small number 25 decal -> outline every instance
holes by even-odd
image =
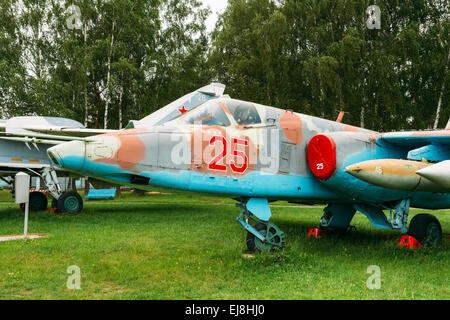
[[[237,145],[248,146],[248,141],[242,139],[232,138],[231,141],[230,155],[240,157],[243,163],[240,167],[236,165],[234,160],[230,160],[229,166],[234,173],[238,173],[243,174],[248,167],[248,159],[247,155],[243,152],[236,149]],[[227,157],[228,151],[228,145],[229,143],[225,137],[221,136],[213,136],[210,140],[210,145],[214,145],[217,143],[221,143],[223,148],[221,152],[214,158],[208,163],[208,169],[222,171],[227,171],[227,166],[223,164],[218,164],[221,160]]]
[[[316,165],[316,169],[319,170],[323,170],[324,168],[324,164],[323,163],[319,163]]]

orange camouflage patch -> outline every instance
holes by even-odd
[[[139,135],[140,132],[146,131],[146,128],[138,128],[136,129],[131,129],[114,133],[106,134],[103,136],[110,136],[118,138],[120,141],[120,147],[112,157],[108,159],[99,159],[95,161],[98,162],[108,164],[117,164],[121,169],[129,171],[133,170],[137,163],[145,159],[146,155],[145,146]]]
[[[360,128],[353,126],[345,124],[344,125],[344,131],[347,132],[359,132],[360,130]]]
[[[302,126],[302,120],[294,112],[290,111],[285,111],[283,115],[280,120],[280,126],[289,141],[295,144],[299,144],[303,141]]]

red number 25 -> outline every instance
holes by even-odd
[[[242,158],[243,162],[241,167],[236,166],[235,161],[230,159],[230,167],[233,172],[243,174],[248,167],[248,159],[247,155],[243,152],[235,149],[237,145],[248,146],[248,141],[242,139],[232,138],[231,149],[230,155],[235,156]],[[215,158],[210,161],[208,165],[208,169],[222,171],[226,171],[228,166],[219,164],[217,163],[226,157],[228,152],[228,142],[226,138],[222,136],[213,136],[210,140],[210,145],[214,145],[218,142],[222,143],[223,149]]]

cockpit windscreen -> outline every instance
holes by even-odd
[[[189,124],[206,125],[228,126],[231,124],[227,116],[220,105],[215,101],[207,102],[183,116],[182,119],[184,122]]]

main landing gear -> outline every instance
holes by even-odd
[[[284,248],[285,244],[285,236],[283,231],[276,225],[269,221],[271,214],[267,199],[261,198],[252,198],[241,201],[237,206],[241,207],[241,214],[236,218],[243,228],[248,231],[246,241],[248,250],[253,253],[266,252],[272,252],[278,249]],[[255,222],[254,226],[249,224],[249,219]]]
[[[430,246],[439,246],[442,241],[442,228],[438,219],[434,215],[428,214],[419,214],[414,216],[409,225],[407,235],[417,240],[421,245]],[[409,238],[406,238],[408,242],[413,240]]]
[[[364,214],[375,227],[387,229],[398,229],[403,235],[399,242],[399,246],[413,249],[425,246],[437,246],[441,244],[442,238],[442,228],[437,218],[430,214],[417,214],[412,218],[408,228],[407,225],[410,203],[410,199],[404,199],[387,205],[349,204],[330,204],[324,209],[324,213],[320,221],[320,230],[332,231],[341,230],[347,230],[354,215],[357,210]],[[389,217],[388,219],[382,210],[389,210]]]

